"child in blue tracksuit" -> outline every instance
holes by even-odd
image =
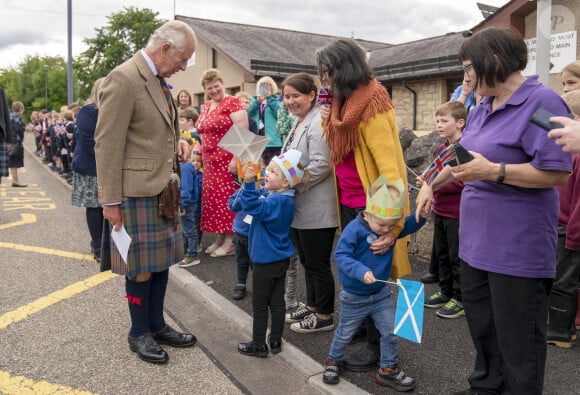
[[[193,164],[189,161],[180,164],[181,172],[181,180],[180,187],[183,210],[181,217],[183,238],[184,238],[185,256],[178,264],[178,266],[184,268],[199,264],[198,251],[198,245],[197,228],[195,219],[195,215],[198,203],[198,187],[196,171]]]
[[[399,178],[395,183],[391,184],[384,175],[377,179],[367,194],[367,208],[345,227],[338,241],[334,254],[339,272],[339,282],[343,285],[339,297],[341,303],[339,324],[334,334],[330,348],[329,355],[324,365],[323,383],[336,385],[339,381],[338,368],[344,359],[345,348],[351,340],[360,324],[370,315],[381,335],[380,344],[381,355],[379,371],[375,377],[377,383],[402,391],[411,391],[415,385],[415,380],[405,374],[398,366],[397,339],[394,333],[395,306],[392,300],[391,286],[383,282],[389,279],[392,267],[393,247],[384,255],[375,255],[369,246],[382,235],[389,233],[396,225],[402,215],[407,192],[403,180]],[[401,238],[417,231],[425,224],[425,218],[417,224],[414,214],[405,218],[405,225],[398,238]]]
[[[290,235],[290,228],[294,215],[294,186],[301,182],[307,182],[308,177],[300,164],[301,153],[296,150],[289,150],[284,154],[274,157],[266,170],[264,187],[261,191],[255,186],[256,171],[252,166],[248,166],[244,175],[245,184],[230,199],[231,210],[245,212],[252,217],[248,237],[249,253],[253,266],[252,280],[253,284],[252,302],[253,312],[253,330],[252,341],[238,344],[238,351],[243,354],[253,356],[266,357],[269,352],[266,337],[268,322],[268,308],[271,315],[271,325],[269,344],[273,353],[280,353],[282,346],[281,339],[284,327],[285,315],[285,304],[284,300],[285,278],[290,258],[295,254]]]

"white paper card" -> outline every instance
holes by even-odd
[[[123,224],[119,231],[115,231],[114,228],[111,232],[111,236],[125,264],[127,264],[127,260],[129,248],[132,240],[125,228]]]

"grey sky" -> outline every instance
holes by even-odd
[[[400,43],[467,29],[482,21],[482,17],[475,0],[298,0],[291,1],[267,0],[242,1],[238,0],[213,0],[207,3],[196,0],[100,0],[96,1],[73,0],[73,57],[86,48],[82,42],[83,38],[94,37],[96,29],[108,23],[106,17],[127,7],[149,8],[159,13],[159,18],[172,19],[174,13],[193,17],[325,34],[358,38],[391,43]],[[67,0],[37,0],[25,2],[21,0],[0,0],[4,20],[0,29],[0,68],[17,65],[27,55],[58,55],[67,57]],[[483,3],[499,7],[505,5],[509,0],[478,0]]]

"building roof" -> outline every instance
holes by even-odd
[[[174,18],[190,25],[195,31],[197,36],[205,41],[213,48],[227,56],[248,72],[252,74],[261,76],[266,75],[283,77],[301,71],[317,73],[315,65],[315,53],[317,49],[340,37],[334,36],[257,26],[180,16]],[[356,41],[366,50],[370,51],[389,47],[390,44],[357,39]]]
[[[461,44],[465,38],[462,33],[449,33],[449,34],[391,46],[387,48],[375,50],[371,54],[369,62],[373,68],[378,79],[382,81],[393,81],[405,79],[421,79],[438,76],[457,75],[461,70],[461,65],[457,56]]]

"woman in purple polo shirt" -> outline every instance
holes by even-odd
[[[465,182],[461,200],[459,233],[463,300],[470,332],[476,353],[475,369],[468,379],[471,388],[456,394],[494,393],[541,394],[543,387],[546,352],[546,320],[548,312],[548,296],[555,273],[557,237],[558,195],[554,186],[565,183],[571,169],[571,157],[549,140],[545,130],[528,121],[538,108],[544,108],[554,114],[567,114],[567,106],[556,93],[540,84],[536,76],[524,77],[521,73],[527,62],[527,48],[520,34],[510,28],[491,27],[473,35],[462,44],[459,55],[464,71],[474,82],[477,94],[485,96],[470,114],[460,143],[474,155],[473,161],[453,168],[447,167],[431,185],[424,184],[417,199],[417,212],[429,213],[432,191],[455,179]]]

